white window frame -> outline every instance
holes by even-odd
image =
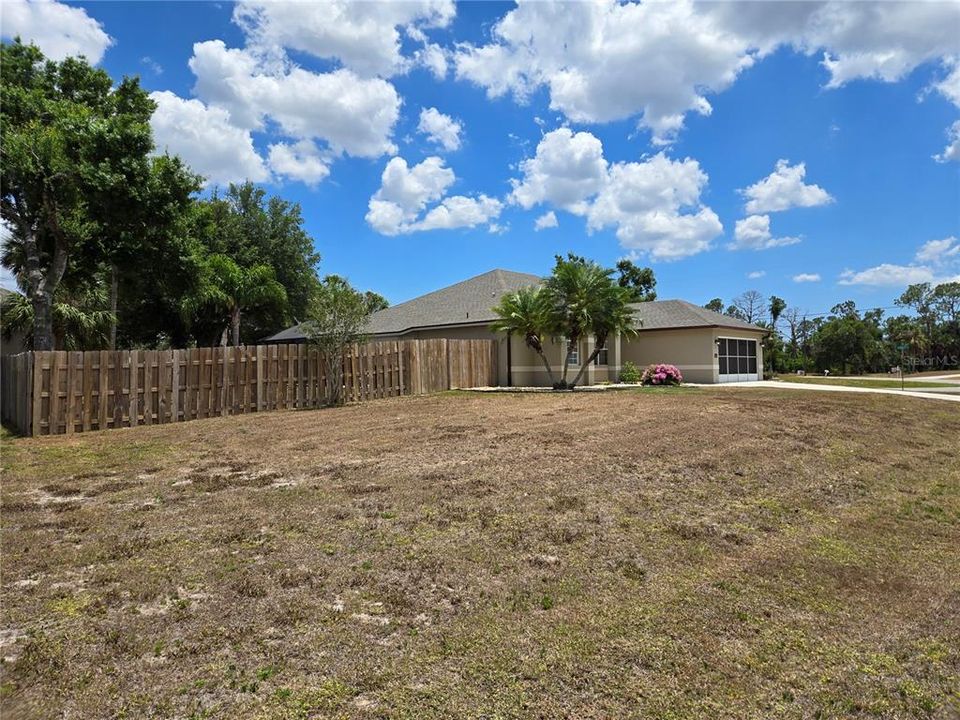
[[[564,338],[564,342],[567,348],[567,355],[565,358],[569,365],[580,366],[580,358],[579,343],[574,344],[574,343]]]
[[[608,348],[604,347],[599,350],[594,360],[594,366],[603,366],[605,367],[609,365],[609,361]]]

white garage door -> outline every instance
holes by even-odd
[[[753,340],[737,338],[720,338],[718,342],[719,372],[719,382],[723,383],[753,381],[760,379],[757,361],[757,341]]]

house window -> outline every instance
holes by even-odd
[[[604,366],[608,365],[608,353],[607,348],[603,348],[598,351],[594,363],[597,366]]]
[[[568,361],[570,365],[576,366],[580,365],[579,353],[579,349],[578,345],[569,341],[567,345],[568,349]]]

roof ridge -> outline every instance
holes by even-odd
[[[394,304],[373,314],[387,313],[391,310],[401,308],[413,302],[418,302],[426,299],[441,293],[449,291],[457,287],[492,275],[505,292],[509,289],[507,280],[503,275],[508,273],[514,275],[519,275],[526,276],[540,280],[539,276],[501,268],[494,268],[484,272],[422,294],[399,303]]]

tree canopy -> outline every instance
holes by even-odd
[[[326,392],[327,404],[340,405],[343,401],[343,373],[342,361],[344,349],[364,339],[364,332],[371,310],[369,299],[362,293],[354,289],[344,278],[330,274],[319,283],[311,302],[306,322],[302,325],[310,342],[322,352],[325,364]]]
[[[905,371],[960,368],[960,282],[946,282],[941,284],[922,283],[910,286],[895,300],[896,304],[913,313],[885,317],[882,309],[860,310],[852,299],[838,303],[827,313],[809,313],[775,295],[765,299],[759,292],[751,291],[738,296],[727,308],[726,314],[745,320],[752,316],[754,323],[771,331],[764,341],[765,360],[769,371],[790,372],[798,371],[848,373],[885,372],[902,364]],[[723,305],[722,298],[715,298],[704,306],[717,312]]]
[[[13,268],[33,307],[33,339],[36,349],[54,349],[52,309],[59,285],[69,270],[95,270],[104,258],[104,238],[114,232],[124,234],[116,209],[134,202],[150,176],[152,142],[149,121],[155,107],[136,79],[124,78],[115,88],[108,74],[79,58],[69,58],[59,63],[46,61],[37,47],[16,41],[0,45],[0,120],[4,129],[0,152],[0,214],[10,230],[12,242],[18,244],[19,265]]]
[[[642,302],[655,300],[657,296],[656,289],[656,279],[653,271],[650,267],[639,268],[630,259],[622,259],[616,263],[616,271],[618,275],[617,283],[621,287],[629,289],[631,294],[631,302]]]
[[[156,153],[149,123],[156,106],[134,77],[116,82],[80,57],[52,63],[34,46],[15,41],[0,44],[0,117],[3,127],[0,149],[0,210],[7,231],[1,263],[12,271],[24,296],[4,299],[3,316],[20,327],[30,322],[28,337],[35,349],[184,346],[217,342],[226,326],[233,342],[252,342],[306,317],[318,288],[317,267],[320,259],[298,206],[247,181],[201,195],[202,180],[177,157]],[[368,290],[366,301],[371,310],[387,307],[385,298]]]

